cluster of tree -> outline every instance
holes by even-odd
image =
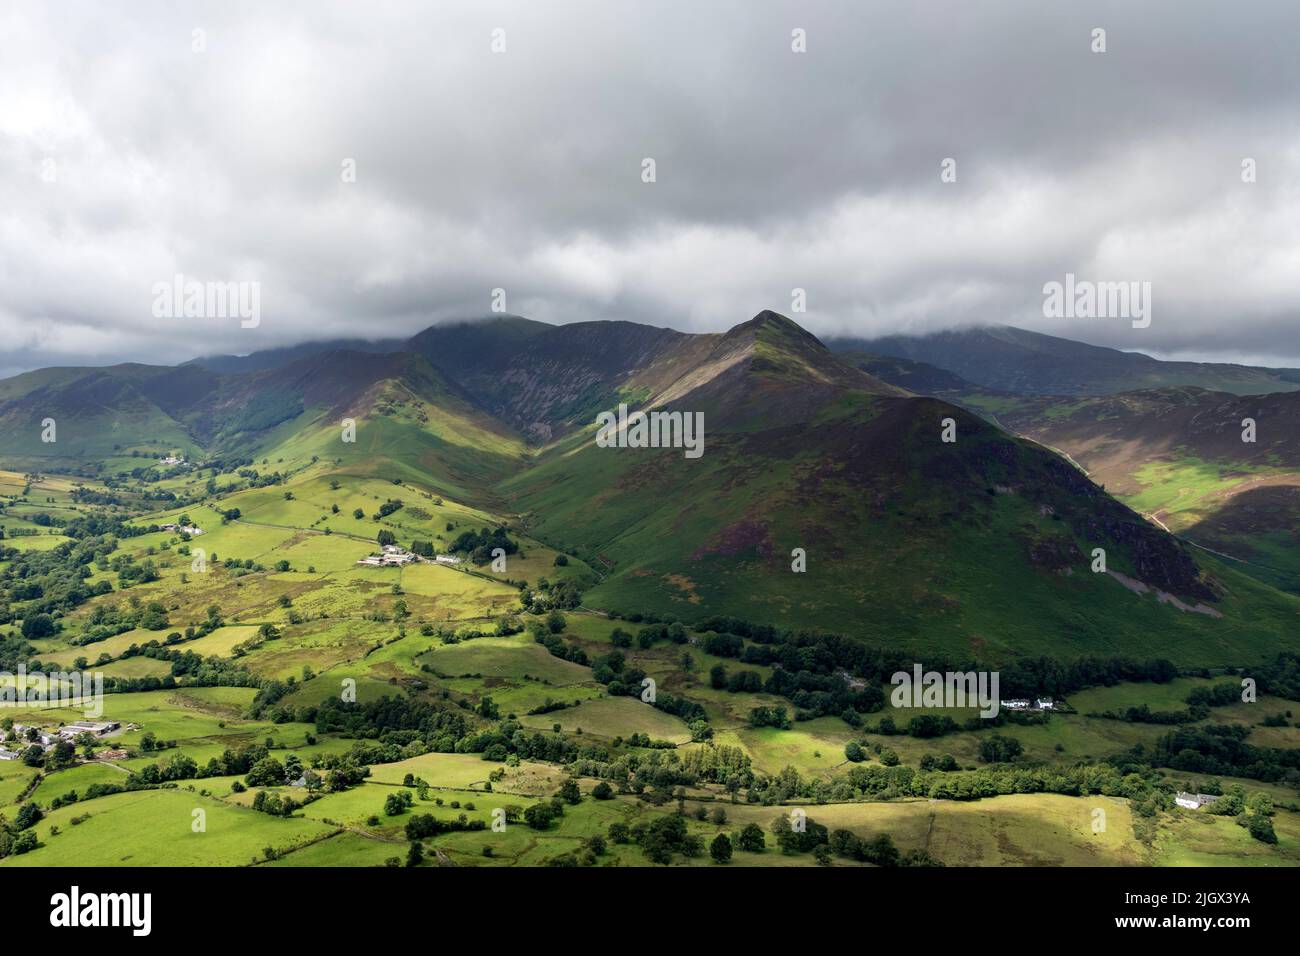
[[[110,569],[117,573],[120,587],[127,588],[140,584],[150,583],[159,580],[159,574],[156,567],[151,559],[146,557],[142,562],[136,562],[134,556],[128,553],[122,553],[114,556],[110,562]]]
[[[758,778],[745,794],[748,803],[772,805],[790,801],[836,803],[916,797],[957,800],[972,800],[1005,794],[1046,792],[1075,796],[1098,794],[1136,799],[1153,793],[1159,778],[1145,766],[1117,766],[1108,764],[1068,767],[1044,765],[1033,766],[1020,763],[993,764],[978,770],[930,771],[902,765],[889,766],[874,763],[852,765],[847,771],[828,780],[820,777],[803,778],[794,767],[787,767],[775,776]]]
[[[0,858],[12,855],[21,855],[37,848],[39,844],[34,825],[42,819],[44,814],[35,804],[28,802],[20,807],[12,824],[0,817]]]
[[[676,855],[692,858],[701,856],[705,850],[703,838],[689,832],[685,817],[680,813],[672,813],[656,818],[648,823],[638,823],[632,826],[622,823],[615,823],[608,828],[609,841],[616,844],[638,844],[650,862],[667,865],[671,863]]]
[[[127,779],[126,788],[130,790],[154,788],[164,783],[187,779],[193,779],[199,776],[199,769],[196,762],[187,755],[177,754],[164,763],[151,764],[132,772]]]
[[[467,553],[470,561],[479,565],[486,564],[492,560],[492,551],[499,548],[507,555],[516,554],[519,549],[518,543],[510,538],[504,525],[489,531],[486,527],[476,531],[466,531],[461,533],[450,546],[449,550],[456,553]]]
[[[909,866],[942,866],[940,862],[934,859],[924,850],[914,850],[905,855],[900,853],[889,834],[882,833],[866,841],[847,829],[837,829],[830,834],[829,847],[833,853],[859,862],[867,862],[884,867]]]
[[[259,791],[254,797],[251,805],[254,810],[266,813],[272,816],[289,817],[298,809],[305,805],[305,802],[299,802],[291,796]]]
[[[795,632],[732,617],[716,616],[699,621],[697,629],[706,633],[703,644],[708,653],[736,659],[743,663],[774,667],[774,672],[761,689],[766,693],[786,697],[796,706],[797,718],[875,712],[883,707],[889,678],[898,671],[910,671],[915,660],[897,651],[864,645],[861,641],[840,635],[806,631]],[[1061,697],[1084,688],[1133,681],[1168,682],[1178,675],[1178,669],[1168,660],[1137,661],[1126,658],[1085,658],[1066,662],[1042,657],[1015,660],[999,667],[1001,694],[1009,697],[1043,695]],[[945,671],[989,670],[977,661],[927,658],[927,669]],[[1280,680],[1293,679],[1300,685],[1300,665],[1276,669]],[[864,685],[856,688],[845,678],[852,678]]]
[[[1300,781],[1300,750],[1252,746],[1244,741],[1252,729],[1244,725],[1209,725],[1199,728],[1181,727],[1160,738],[1155,744],[1151,757],[1151,764],[1196,773],[1244,777],[1270,782],[1283,781],[1291,782]]]
[[[979,759],[986,763],[1011,763],[1020,757],[1023,751],[1023,746],[1018,739],[998,734],[994,734],[980,741],[979,750]]]
[[[462,813],[455,820],[441,820],[430,814],[413,815],[407,822],[405,828],[406,838],[411,841],[424,840],[446,832],[482,831],[487,827],[483,820],[468,820],[467,815]],[[519,807],[512,808],[517,812]],[[517,814],[514,819],[518,820]]]
[[[581,606],[582,590],[579,578],[553,582],[542,576],[533,589],[529,589],[526,582],[510,582],[521,588],[521,603],[524,609],[535,614],[545,613],[549,609],[571,609]]]
[[[106,693],[133,693],[187,686],[261,687],[265,680],[250,673],[232,661],[213,656],[204,657],[192,651],[171,648],[151,643],[142,647],[133,645],[120,656],[124,659],[140,656],[171,662],[171,673],[163,676],[128,677],[108,676],[103,679]]]
[[[455,752],[459,741],[469,733],[470,723],[464,715],[437,706],[426,700],[383,697],[378,700],[356,703],[344,702],[336,698],[329,698],[319,706],[316,716],[317,733],[332,733],[347,737],[372,739],[401,746],[420,740],[429,752]]]
[[[107,567],[107,557],[118,545],[113,537],[92,536],[84,539],[64,542],[47,551],[0,548],[0,625],[23,617],[26,636],[32,638],[48,636],[56,631],[52,615],[72,610],[94,597],[112,591],[112,585],[106,580],[91,584],[85,580],[93,574],[92,565]],[[21,610],[13,605],[23,605]]]
[[[1300,700],[1300,652],[1292,651],[1282,651],[1273,658],[1251,669],[1249,673],[1256,679],[1258,688],[1261,692],[1293,700]]]
[[[779,706],[768,707],[764,705],[750,709],[748,717],[748,722],[751,727],[772,727],[783,730],[790,729],[791,723],[785,707]]]
[[[1210,814],[1234,817],[1238,825],[1244,826],[1253,838],[1269,844],[1277,844],[1277,837],[1273,827],[1271,818],[1274,812],[1272,798],[1263,791],[1253,793],[1248,797],[1241,785],[1234,785],[1216,801],[1208,806]]]
[[[585,650],[580,644],[573,642],[566,643],[558,633],[554,633],[544,628],[538,628],[533,631],[534,640],[546,648],[551,655],[586,667],[589,663],[589,659]]]
[[[866,732],[885,736],[906,735],[921,739],[928,739],[947,735],[961,730],[961,726],[953,719],[945,715],[921,714],[912,717],[904,728],[899,728],[891,716],[882,717],[875,727],[863,726]],[[975,718],[976,726],[967,729],[982,729],[985,725],[981,723],[980,718]]]
[[[1168,725],[1194,723],[1207,719],[1210,715],[1210,707],[1199,703],[1179,711],[1153,711],[1146,703],[1136,706],[1131,706],[1122,710],[1113,709],[1105,711],[1089,713],[1089,717],[1118,720],[1123,722]]]

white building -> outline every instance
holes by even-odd
[[[1179,791],[1175,798],[1177,805],[1194,810],[1213,803],[1217,801],[1220,797],[1214,795],[1195,793],[1195,794]]]
[[[1001,708],[1016,710],[1023,710],[1029,707],[1029,700],[1025,699],[1009,699],[999,701]]]
[[[434,558],[437,563],[449,565],[454,565],[462,563],[462,558],[449,554],[439,554]]]
[[[1054,709],[1054,701],[1049,698],[1040,698],[1035,701],[1036,708],[1042,710],[1050,710]]]
[[[82,721],[67,725],[59,729],[60,736],[74,738],[84,733],[88,733],[94,736],[103,736],[120,728],[120,722],[113,721],[101,722]]]
[[[379,566],[400,566],[415,560],[415,555],[397,546],[391,545],[384,545],[381,550],[381,554],[368,556],[357,561],[358,565]]]

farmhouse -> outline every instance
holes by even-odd
[[[192,525],[178,525],[174,523],[169,523],[160,526],[162,531],[181,532],[187,533],[193,536],[201,535],[205,532],[202,529]]]
[[[1040,698],[1035,701],[1035,709],[1044,710],[1050,710],[1054,709],[1054,701],[1050,698]]]
[[[1000,707],[1013,710],[1023,710],[1029,707],[1030,701],[1026,699],[1009,699],[1000,701]]]
[[[38,729],[15,723],[12,727],[12,731],[19,743],[24,747],[35,745],[45,749],[51,746],[58,740],[57,736]]]
[[[384,545],[379,555],[372,554],[357,561],[358,565],[379,566],[400,566],[415,561],[417,557],[412,553],[394,545]]]
[[[1199,793],[1190,793],[1179,791],[1176,795],[1176,803],[1180,806],[1190,809],[1196,809],[1216,802],[1219,798],[1218,796]]]
[[[20,753],[6,749],[0,747],[0,760],[15,760],[20,758]]]
[[[462,559],[461,558],[451,554],[440,554],[435,556],[435,561],[440,564],[451,565],[456,565],[462,563]]]
[[[182,457],[167,456],[160,459],[160,464],[167,465],[177,465],[185,463],[185,459]]]

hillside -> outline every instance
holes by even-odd
[[[200,365],[47,370],[0,383],[0,424],[9,438],[7,466],[66,469],[86,475],[137,475],[204,500],[218,489],[345,477],[407,483],[516,524],[554,548],[575,552],[604,576],[583,598],[587,606],[632,613],[671,613],[688,620],[721,613],[788,626],[835,630],[872,643],[984,655],[1154,652],[1175,636],[1186,659],[1225,662],[1244,645],[1277,646],[1294,632],[1295,602],[1209,553],[1192,551],[1106,493],[1047,446],[1072,437],[1025,429],[1039,444],[1006,435],[1022,419],[989,421],[885,380],[891,378],[923,391],[939,386],[961,399],[961,377],[914,361],[833,351],[788,318],[767,310],[721,334],[691,334],[621,322],[552,326],[516,317],[432,327],[391,353],[320,346],[247,357],[248,372],[224,373]],[[619,405],[703,415],[706,454],[692,461],[679,449],[599,448],[593,440],[595,415]],[[216,463],[204,488],[182,467],[171,481],[155,457],[172,450]],[[48,407],[64,418],[54,446],[30,440]],[[1090,570],[1095,547],[1106,550],[1107,575]],[[790,570],[795,548],[806,551],[807,572]],[[942,422],[953,419],[956,441],[941,440]],[[343,421],[355,421],[355,441],[343,440]],[[1009,408],[1027,408],[1030,400],[1006,395]],[[1047,418],[1072,421],[1054,405]]]
[[[1300,392],[1243,397],[1196,388],[1169,388],[1082,399],[1026,399],[999,407],[998,418],[1006,427],[1066,452],[1089,471],[1094,479],[1144,513],[1199,545],[1239,558],[1242,569],[1283,588],[1300,594]],[[1255,442],[1243,441],[1243,421],[1255,421]]]
[[[1237,642],[1283,642],[1299,606],[1208,558],[1196,559],[1178,542],[1105,494],[1074,467],[1042,447],[1013,438],[965,411],[930,398],[909,397],[865,375],[856,378],[814,339],[791,336],[789,320],[766,314],[727,335],[755,334],[747,355],[707,382],[674,391],[665,407],[704,411],[709,452],[693,463],[674,451],[607,449],[576,440],[501,486],[535,535],[607,569],[609,577],[586,596],[589,605],[625,611],[665,604],[687,621],[722,612],[797,627],[834,628],[873,642],[987,654],[1155,650],[1176,634],[1181,645],[1215,657]],[[1191,611],[1132,594],[1118,577],[1090,573],[1088,556],[1094,547],[1106,548],[1109,568],[1182,600]],[[940,421],[949,416],[957,422],[957,442],[940,442]],[[791,571],[792,549],[807,550],[808,571]]]
[[[864,352],[921,362],[953,373],[983,389],[1018,394],[1093,395],[1169,386],[1192,386],[1245,395],[1300,390],[1300,370],[1263,368],[1228,364],[1162,361],[1143,354],[1100,347],[1008,326],[991,326],[939,332],[922,336],[891,336],[868,340],[845,338],[829,340],[828,345],[836,351]]]

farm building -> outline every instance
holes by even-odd
[[[416,556],[410,552],[395,545],[384,545],[380,554],[373,554],[359,560],[356,564],[374,566],[399,566],[416,561]]]
[[[1218,801],[1219,797],[1214,795],[1198,793],[1190,793],[1179,791],[1176,795],[1176,803],[1180,806],[1190,809],[1198,809]]]
[[[101,722],[82,721],[60,727],[59,734],[65,737],[76,737],[87,732],[93,736],[103,736],[120,728],[120,722],[113,721]]]

